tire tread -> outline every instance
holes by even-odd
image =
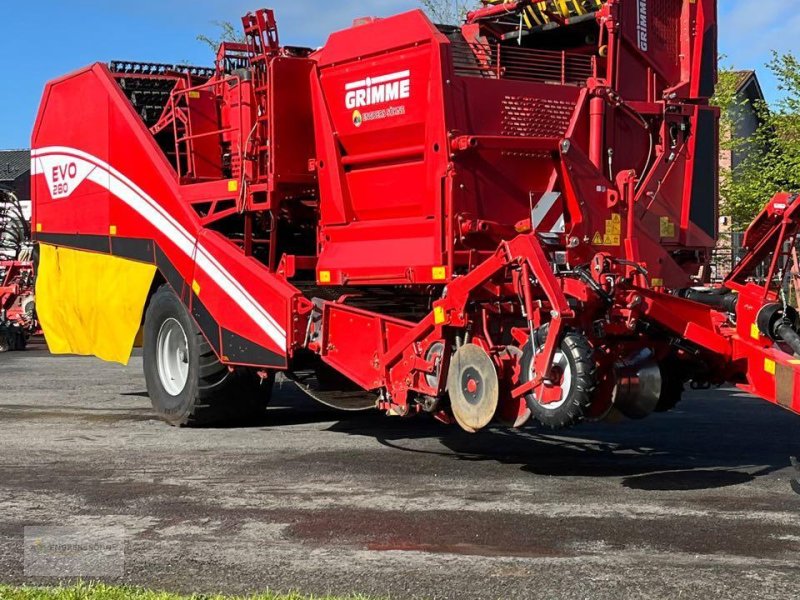
[[[575,384],[572,393],[565,403],[556,409],[544,409],[531,394],[526,399],[535,419],[545,426],[553,430],[566,429],[579,424],[585,419],[592,403],[592,396],[597,387],[597,367],[594,357],[594,350],[586,338],[578,332],[572,331],[567,331],[561,343],[561,350],[567,352],[574,369],[574,376]],[[524,350],[522,362],[523,373],[528,373],[529,365],[534,356],[530,341]],[[546,327],[539,330],[537,337],[537,344],[542,343],[546,337],[547,331]]]
[[[189,342],[189,354],[196,357],[196,368],[189,371],[195,373],[195,380],[187,382],[187,388],[193,391],[183,399],[183,409],[180,414],[172,415],[159,407],[158,400],[150,389],[152,385],[160,386],[157,373],[147,373],[152,364],[145,360],[145,374],[148,381],[148,388],[154,408],[161,418],[174,426],[183,427],[199,427],[254,420],[264,416],[272,391],[273,375],[264,381],[252,370],[241,368],[232,369],[220,362],[213,349],[169,285],[163,284],[155,293],[149,303],[145,319],[145,326],[148,330],[148,320],[155,319],[160,306],[167,302],[165,315],[175,318],[184,326],[188,325],[187,337],[192,336]],[[147,343],[154,344],[153,336],[145,335],[145,352],[155,353],[154,348],[149,348]],[[153,325],[152,330],[157,332],[160,325]]]

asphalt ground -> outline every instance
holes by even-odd
[[[266,420],[248,427],[178,431],[152,418],[138,356],[126,368],[86,358],[52,356],[35,343],[28,352],[0,354],[0,583],[53,583],[57,580],[24,574],[23,527],[32,525],[121,528],[124,533],[124,574],[103,579],[173,591],[246,593],[266,590],[368,594],[401,598],[790,598],[800,598],[800,496],[792,490],[789,456],[800,456],[800,417],[731,390],[691,392],[673,413],[617,425],[593,424],[556,434],[532,427],[516,432],[495,428],[473,436],[426,418],[390,418],[378,413],[341,414],[311,402],[289,383],[279,384]]]

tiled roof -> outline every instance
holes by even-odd
[[[736,89],[737,92],[742,92],[752,81],[756,87],[756,94],[758,98],[763,100],[764,98],[761,86],[756,72],[752,70],[742,70],[733,72],[737,78]]]
[[[16,179],[21,175],[30,170],[30,165],[31,159],[29,150],[0,150],[0,181],[12,181]]]

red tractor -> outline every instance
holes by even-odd
[[[91,66],[47,84],[33,135],[34,234],[42,249],[36,296],[40,316],[50,349],[126,362],[137,337],[143,340],[146,383],[156,412],[173,425],[191,425],[264,410],[274,374],[281,372],[322,401],[344,409],[376,408],[393,415],[431,414],[474,433],[495,421],[519,428],[532,417],[553,429],[618,415],[639,418],[675,407],[686,385],[709,387],[728,383],[800,413],[800,342],[797,313],[782,298],[791,247],[798,231],[797,194],[776,196],[747,233],[745,258],[721,286],[710,286],[709,265],[718,225],[718,110],[708,104],[716,83],[716,0],[673,2],[650,0],[488,1],[459,27],[435,25],[418,9],[386,19],[361,19],[316,50],[282,45],[272,10],[260,10],[243,17],[245,43],[222,43],[212,68],[121,62]],[[768,273],[757,282],[751,276],[766,260]]]
[[[34,248],[30,238],[30,226],[22,205],[14,193],[0,189],[0,353],[12,350],[23,350],[30,335],[37,332],[38,327],[35,311],[33,258]]]

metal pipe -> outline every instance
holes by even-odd
[[[516,1],[490,5],[467,13],[466,18],[467,23],[473,23],[478,20],[506,15],[514,12],[519,8],[530,3],[530,0],[518,0]]]
[[[600,97],[593,97],[590,101],[590,160],[595,167],[602,171],[603,167],[604,125],[605,117],[605,100]]]
[[[524,307],[528,324],[532,348],[535,352],[535,326],[533,314],[534,312],[533,301],[531,289],[531,271],[527,262],[523,262],[521,266],[520,283],[524,301]]]

